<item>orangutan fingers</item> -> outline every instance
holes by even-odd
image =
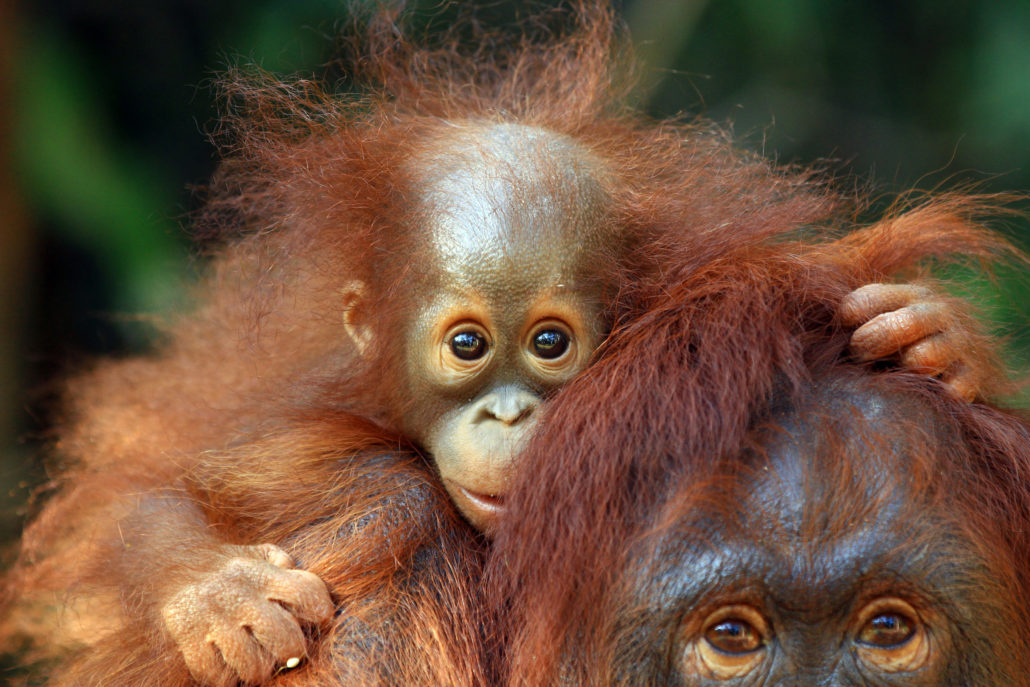
[[[295,568],[295,562],[291,556],[278,546],[270,543],[265,543],[254,547],[260,556],[276,567],[287,569]]]
[[[216,634],[212,639],[228,668],[237,675],[240,682],[249,685],[256,685],[266,681],[274,674],[275,660],[264,648],[253,633],[253,625],[242,625]]]
[[[968,402],[973,401],[979,394],[979,376],[976,369],[963,362],[963,344],[959,337],[952,333],[942,332],[929,337],[906,348],[901,355],[901,362],[907,369],[939,377],[941,381],[953,397]]]
[[[850,346],[853,356],[860,361],[883,359],[900,353],[900,364],[908,369],[940,377],[951,394],[960,399],[968,401],[977,397],[981,382],[978,368],[967,363],[975,353],[971,348],[969,332],[954,304],[936,299],[932,291],[924,287],[905,284],[898,285],[870,284],[857,289],[845,298],[841,306],[841,320],[848,324],[861,324],[852,335]]]
[[[845,326],[859,326],[879,315],[923,301],[930,301],[934,299],[934,292],[926,287],[910,284],[891,284],[876,283],[865,285],[853,291],[844,298],[839,308],[839,317]]]
[[[274,665],[285,666],[292,659],[298,659],[307,656],[306,638],[297,619],[286,609],[275,603],[268,603],[257,609],[257,615],[248,626],[252,636],[272,659]]]
[[[334,609],[326,585],[312,572],[284,567],[294,563],[284,551],[271,545],[225,548],[225,557],[215,557],[218,563],[193,583],[185,585],[173,594],[162,610],[166,629],[179,648],[194,679],[205,685],[257,684],[270,678],[277,665],[295,667],[307,654],[303,623],[319,623],[331,617]]]
[[[942,381],[950,393],[957,399],[968,402],[972,402],[980,396],[980,377],[975,369],[967,365],[958,363],[942,377]]]
[[[286,608],[275,601],[237,598],[231,615],[214,616],[212,629],[201,638],[193,634],[179,645],[190,672],[198,682],[207,685],[259,684],[268,680],[273,674],[277,666],[295,667],[307,655],[306,638],[296,617]]]
[[[869,361],[888,357],[896,354],[906,347],[949,328],[952,317],[951,309],[945,303],[935,302],[919,302],[900,309],[877,315],[860,327],[853,333],[850,344],[852,354],[860,361]]]
[[[266,588],[268,600],[281,605],[304,623],[318,624],[329,620],[333,615],[335,608],[326,585],[319,577],[308,571],[302,570],[283,570],[270,577]]]
[[[938,375],[943,373],[962,356],[962,351],[955,337],[946,332],[941,332],[927,337],[907,347],[902,351],[900,360],[903,366],[912,371],[921,372],[931,375]]]

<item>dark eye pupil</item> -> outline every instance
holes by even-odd
[[[550,359],[558,358],[568,349],[569,343],[569,337],[563,332],[556,329],[548,329],[540,332],[535,335],[532,342],[535,353],[541,358]]]
[[[859,639],[863,643],[878,647],[892,647],[903,643],[910,639],[914,633],[912,623],[906,616],[896,613],[884,613],[871,619],[862,630]]]
[[[475,332],[459,332],[453,336],[450,343],[451,349],[455,356],[464,360],[474,360],[479,358],[485,353],[486,347],[486,342],[483,336]]]
[[[729,619],[712,626],[705,633],[706,640],[715,648],[723,652],[733,654],[746,653],[755,651],[761,647],[762,641],[758,633],[750,624],[743,620]]]

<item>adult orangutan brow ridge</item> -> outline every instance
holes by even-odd
[[[682,483],[668,492],[676,497],[656,506],[657,527],[634,545],[633,560],[645,562],[629,572],[613,606],[608,675],[589,684],[777,684],[786,679],[800,684],[957,685],[1026,684],[1028,663],[1024,576],[1011,570],[1026,556],[1025,541],[1014,547],[1005,534],[1009,514],[995,508],[981,514],[996,487],[1025,502],[1024,484],[1005,482],[971,490],[953,477],[967,460],[974,471],[990,474],[991,467],[976,438],[964,437],[962,428],[944,416],[948,403],[914,393],[886,378],[857,377],[854,370],[838,369],[788,401],[785,393],[754,438],[759,450],[741,457],[734,477],[704,485]],[[983,413],[973,425],[996,435],[987,441],[1025,441],[1030,435],[1030,425],[1013,417]],[[1007,456],[1023,474],[1030,466],[1030,451]],[[591,656],[572,654],[590,670],[603,670]]]

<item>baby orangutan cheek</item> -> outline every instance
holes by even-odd
[[[504,499],[510,475],[517,465],[517,455],[535,429],[535,418],[530,417],[512,425],[505,424],[468,410],[462,409],[442,418],[426,443],[439,471],[442,482],[452,501],[464,517],[478,530],[488,536],[505,509]]]

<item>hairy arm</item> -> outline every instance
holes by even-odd
[[[164,662],[181,670],[183,663],[195,680],[208,685],[257,684],[269,679],[277,668],[303,659],[309,651],[304,628],[327,621],[334,608],[324,582],[310,572],[294,569],[292,558],[273,544],[243,545],[231,543],[211,525],[201,507],[182,491],[164,490],[128,499],[117,507],[112,532],[99,536],[85,575],[91,592],[76,592],[80,598],[120,600],[116,609],[97,603],[86,604],[86,614],[108,614],[108,619],[92,626],[105,625],[112,631],[86,641],[101,646],[112,645],[110,636],[130,633],[153,650],[176,647],[183,660]]]
[[[126,592],[139,596],[143,605],[153,607],[154,617],[178,647],[191,674],[199,681],[209,685],[257,684],[269,679],[279,666],[294,667],[307,655],[307,640],[303,628],[325,622],[332,616],[333,606],[326,585],[311,572],[295,569],[291,556],[274,544],[242,545],[228,543],[216,535],[197,506],[186,499],[165,496],[146,498],[133,518],[131,533],[123,552],[123,573]]]

